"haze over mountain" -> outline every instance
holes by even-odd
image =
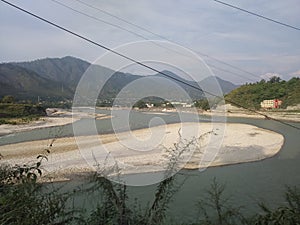
[[[216,81],[218,82],[223,93],[226,94],[239,87],[241,85],[237,85],[225,80],[221,79],[221,78],[216,76],[216,77],[211,76],[206,78],[201,81],[200,82],[201,87],[203,87],[212,86]]]
[[[96,71],[97,76],[101,76],[105,77],[108,74],[113,74],[106,83],[99,96],[102,99],[114,98],[120,91],[124,87],[133,81],[145,76],[134,75],[129,73],[115,72],[107,68],[96,65],[91,65],[90,63],[80,59],[69,56],[61,58],[49,58],[41,59],[29,62],[11,63],[6,63],[0,64],[0,97],[6,95],[13,95],[19,99],[27,99],[40,97],[55,100],[72,99],[74,95],[77,85],[85,71],[92,68]],[[181,83],[182,82],[171,80],[184,89],[192,99],[198,99],[203,97],[203,93],[200,91]],[[219,82],[225,94],[234,89],[238,86],[222,79],[216,78]],[[165,71],[163,72],[177,79],[194,86],[199,86],[196,82],[186,80],[169,71]],[[199,83],[202,85],[208,85],[212,82],[213,78],[208,78]],[[166,91],[176,94],[176,90],[170,88]],[[166,78],[161,74],[151,75]],[[95,78],[99,81],[99,77]],[[163,82],[161,78],[159,82]],[[94,82],[91,79],[91,84]]]

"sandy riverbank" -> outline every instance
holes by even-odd
[[[0,125],[0,136],[11,134],[13,133],[49,127],[60,126],[70,124],[79,120],[83,118],[90,118],[92,117],[98,120],[111,118],[111,115],[92,113],[86,113],[82,112],[72,113],[71,111],[60,109],[55,109],[55,111],[46,117],[42,117],[36,121],[32,121],[26,124],[16,125],[4,124]],[[239,109],[231,106],[230,108],[226,109],[226,113],[218,113],[218,111],[214,112],[214,115],[218,116],[235,117],[243,118],[266,119],[264,116],[244,110]],[[265,111],[261,112],[272,118],[280,120],[295,122],[300,122],[300,112],[293,112],[283,111],[277,112]],[[165,115],[169,112],[176,112],[176,109],[171,109],[165,110],[162,108],[153,108],[149,109],[136,110],[146,114],[150,114]],[[197,110],[200,115],[212,116],[212,112]],[[111,110],[111,108],[106,108],[96,107],[99,109]],[[190,109],[182,109],[183,112],[190,112]]]
[[[230,117],[248,118],[261,119],[273,119],[287,121],[296,122],[300,122],[300,112],[298,111],[290,111],[282,109],[276,110],[277,111],[271,110],[257,110],[253,111],[233,106],[231,104],[227,104],[225,105],[218,107],[220,108],[215,109],[215,115],[221,114],[220,113],[220,111],[224,112],[223,116]],[[212,115],[212,113],[210,112],[205,111],[201,113],[205,114],[203,115]]]
[[[188,151],[180,161],[187,160],[187,165],[183,162],[178,166],[183,166],[188,169],[194,169],[209,166],[216,166],[261,160],[273,156],[279,152],[284,142],[283,136],[277,133],[250,125],[240,124],[226,124],[226,128],[221,124],[216,124],[214,128],[209,124],[185,123],[183,128],[180,124],[171,124],[164,126],[154,127],[150,129],[142,129],[118,134],[118,137],[114,134],[81,137],[75,141],[75,137],[65,138],[56,139],[51,148],[51,154],[48,156],[49,160],[43,163],[44,174],[47,176],[57,176],[60,180],[77,173],[93,171],[94,168],[87,164],[87,160],[92,165],[96,163],[101,163],[108,155],[118,162],[120,167],[124,173],[130,173],[158,171],[163,169],[169,161],[167,149],[174,148],[174,143],[178,143],[180,138],[178,132],[180,130],[185,141],[181,142],[180,146],[185,146],[189,140],[201,135],[206,134],[202,139],[189,146],[189,150],[194,150],[193,155]],[[42,153],[45,148],[49,147],[51,140],[41,140],[1,146],[0,152],[3,156],[2,163],[17,164],[21,164],[30,162],[34,162],[37,155]],[[150,151],[143,151],[151,145]],[[80,152],[79,150],[76,141],[80,143]],[[213,130],[213,133],[207,134]],[[220,146],[217,144],[220,140]],[[137,140],[141,142],[134,142]]]
[[[6,135],[18,132],[27,131],[35,129],[45,128],[47,127],[60,126],[72,123],[73,122],[72,117],[42,117],[38,119],[40,120],[34,121],[32,121],[28,123],[24,124],[17,125],[5,124],[0,125],[0,136],[5,135]],[[76,118],[73,120],[76,121]]]
[[[274,118],[272,119],[294,122],[300,122],[300,111],[286,110],[282,109],[277,111],[271,110],[254,110],[258,113],[252,111],[237,107],[233,106],[230,104],[225,104],[227,105],[222,105],[218,108],[213,110],[213,112],[209,110],[208,111],[202,110],[198,108],[186,108],[182,107],[174,108],[170,108],[156,107],[139,109],[135,108],[134,110],[144,113],[149,114],[161,114],[159,113],[165,114],[169,112],[177,112],[177,110],[188,113],[198,113],[199,115],[212,116],[212,115],[216,116],[235,117],[244,118],[263,119]],[[99,109],[106,109],[110,110],[110,108],[103,108],[99,107]],[[123,108],[128,110],[130,108]]]
[[[278,111],[279,112],[263,111],[257,111],[265,115],[259,115],[259,114],[246,111],[232,111],[228,110],[224,115],[221,116],[231,117],[244,118],[262,119],[266,119],[270,118],[278,120],[286,121],[291,122],[300,122],[300,113],[298,112]],[[210,112],[202,112],[203,115],[211,116],[213,114]],[[213,115],[216,115],[221,114],[217,112]],[[263,116],[266,115],[267,117]]]
[[[46,112],[50,114],[48,116],[39,118],[39,120],[29,122],[29,123],[17,125],[5,124],[0,125],[0,136],[5,135],[6,135],[18,132],[26,131],[43,128],[50,127],[67,125],[77,121],[83,118],[94,118],[98,120],[102,119],[106,119],[111,117],[110,115],[102,114],[96,114],[98,113],[90,114],[84,113],[82,112],[74,113],[68,110],[60,109],[50,109]]]
[[[214,110],[214,112],[195,109],[184,108],[180,109],[182,112],[191,113],[197,112],[199,115],[212,116],[212,115],[217,116],[234,117],[243,118],[264,119],[272,118],[278,120],[288,121],[293,122],[300,122],[300,112],[292,111],[283,111],[285,110],[279,111],[261,111],[257,110],[258,114],[247,110],[243,110],[236,107],[230,107],[230,108],[223,110]],[[146,109],[136,110],[145,113],[152,114],[150,113],[158,114],[160,113],[165,114],[169,112],[176,112],[176,109],[171,109],[165,110],[161,108],[149,108],[151,109]]]

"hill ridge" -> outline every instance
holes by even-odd
[[[114,73],[112,77],[107,82],[100,96],[102,99],[109,98],[114,98],[122,88],[134,80],[144,77],[140,75],[135,75],[128,73],[116,72],[108,68],[97,65],[93,65],[90,63],[81,59],[71,56],[65,56],[61,58],[48,58],[38,59],[26,62],[20,62],[4,63],[0,64],[2,73],[0,75],[0,97],[9,94],[14,95],[18,98],[24,99],[29,98],[34,98],[38,95],[56,99],[72,99],[79,81],[88,68],[95,67],[98,73],[101,74]],[[203,97],[203,93],[199,91],[178,82],[177,83],[190,95],[192,99],[198,99]],[[27,84],[27,88],[21,88],[20,83],[22,79],[28,80]],[[198,83],[180,78],[185,82],[198,86]],[[166,71],[174,76],[179,77],[179,76],[169,71]],[[232,89],[236,87],[233,83],[229,89]],[[224,79],[216,78],[223,83]],[[158,76],[163,76],[160,74],[155,74]],[[8,66],[11,70],[7,70]],[[224,91],[228,92],[228,88]],[[9,76],[9,82],[7,82]]]

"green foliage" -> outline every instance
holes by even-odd
[[[257,217],[254,224],[257,225],[299,225],[300,223],[300,193],[299,189],[295,188],[287,187],[287,191],[285,196],[287,204],[283,206],[281,206],[274,210],[269,209],[264,203],[260,203],[260,208],[262,209],[263,213],[263,214],[257,216]]]
[[[52,203],[51,198],[49,199],[42,195],[38,197],[41,193],[40,192],[40,188],[41,186],[36,183],[36,175],[34,170],[39,168],[38,164],[35,169],[34,167],[24,165],[19,167],[18,166],[12,167],[6,166],[2,166],[0,169],[0,224],[49,224],[41,222],[46,219],[44,218],[49,213],[45,213],[45,208],[42,204],[46,204],[47,200]],[[38,208],[40,210],[37,214]]]
[[[4,103],[0,103],[0,114],[1,118],[0,120],[0,124],[5,124],[5,123],[14,125],[20,123],[26,123],[33,120],[37,120],[40,116],[42,116],[46,115],[45,108],[39,105],[25,104]]]
[[[122,184],[122,182],[114,183],[105,177],[111,173],[116,174],[120,172],[116,164],[111,167],[105,166],[98,169],[95,179],[98,189],[101,188],[104,193],[104,198],[99,204],[97,208],[91,215],[88,221],[88,224],[108,224],[127,225],[131,224],[148,225],[153,225],[166,224],[167,218],[167,212],[169,204],[172,200],[173,196],[178,192],[182,184],[178,184],[174,175],[180,165],[179,165],[186,153],[188,153],[192,147],[197,147],[199,143],[195,137],[189,141],[183,139],[179,129],[178,133],[180,137],[178,143],[175,143],[173,147],[167,148],[164,149],[169,163],[167,164],[165,174],[164,173],[165,179],[158,184],[156,190],[153,202],[150,203],[149,207],[144,210],[142,210],[136,202],[133,206],[128,204],[128,197],[126,191],[126,185]],[[202,136],[199,137],[199,141],[202,137]]]
[[[119,173],[118,165],[116,164],[110,168],[106,165],[99,167],[98,172],[95,177],[96,184],[103,190],[104,194],[104,199],[99,203],[97,208],[91,215],[88,221],[88,224],[117,224],[121,225],[138,224],[151,224],[154,209],[157,209],[158,202],[164,198],[160,195],[164,185],[160,186],[160,194],[157,192],[155,200],[151,208],[153,210],[147,210],[144,212],[141,210],[134,211],[129,207],[127,202],[128,198],[126,191],[126,185],[119,183],[114,183],[107,178],[111,173]],[[138,207],[131,207],[136,209]]]
[[[191,149],[199,147],[202,136],[198,139],[195,138],[189,141],[185,140],[180,136],[179,142],[169,149],[164,149],[169,161],[166,168],[165,179],[157,185],[153,201],[145,209],[141,209],[137,202],[133,203],[129,203],[129,198],[127,194],[127,187],[123,182],[115,183],[106,177],[112,174],[118,178],[120,170],[116,164],[110,167],[105,166],[99,170],[93,180],[94,186],[87,191],[102,190],[97,208],[91,212],[87,218],[82,217],[78,212],[68,207],[67,203],[73,193],[60,193],[58,189],[51,190],[45,189],[45,186],[37,183],[37,178],[42,175],[41,167],[43,160],[47,160],[47,156],[50,152],[54,139],[51,142],[45,153],[37,157],[37,162],[27,165],[6,166],[4,165],[0,166],[0,224],[24,225],[39,224],[43,225],[76,224],[81,224],[96,225],[100,224],[111,225],[150,225],[169,224],[167,214],[168,207],[174,196],[180,188],[182,184],[178,185],[176,177],[171,175],[177,170],[182,159]],[[241,207],[235,206],[225,194],[225,185],[219,184],[215,178],[211,185],[202,196],[198,203],[199,213],[199,220],[195,223],[187,223],[195,225],[233,225],[237,224],[266,225],[295,225],[300,224],[300,193],[298,188],[287,188],[286,197],[286,204],[274,209],[270,209],[264,204],[260,204],[262,212],[247,220],[240,212]],[[0,160],[3,156],[0,153]]]
[[[166,212],[174,194],[179,190],[180,186],[176,186],[175,177],[170,177],[159,183],[157,187],[154,200],[148,208],[142,210],[137,202],[129,204],[126,185],[119,183],[115,183],[104,177],[98,174],[93,181],[95,185],[92,190],[102,190],[98,205],[96,209],[92,211],[88,218],[85,218],[75,210],[67,207],[67,202],[71,195],[67,193],[63,194],[59,193],[58,189],[48,191],[43,185],[36,183],[36,179],[31,176],[27,176],[28,173],[35,173],[41,164],[36,164],[36,166],[23,166],[19,168],[15,167],[3,166],[0,169],[0,224],[7,225],[9,224],[16,225],[46,224],[44,225],[74,224],[99,225],[97,224],[114,225],[127,225],[136,224],[143,225],[170,224]],[[225,185],[218,183],[215,178],[211,185],[202,196],[198,203],[199,213],[199,222],[185,223],[191,225],[233,225],[237,224],[254,225],[295,225],[300,224],[300,194],[299,189],[287,187],[286,195],[286,204],[275,209],[270,209],[264,204],[260,204],[262,212],[251,219],[245,219],[240,212],[240,207],[233,206],[229,199],[225,194]]]
[[[42,185],[35,183],[26,183],[22,184],[14,185],[7,186],[1,189],[0,196],[0,224],[7,225],[5,224],[16,225],[22,225],[43,224],[47,225],[54,224],[67,224],[73,219],[69,214],[66,209],[66,200],[68,199],[68,195],[63,195],[54,190],[48,193],[43,193]]]
[[[154,200],[150,207],[147,209],[142,210],[136,201],[134,204],[128,204],[128,198],[126,190],[126,185],[118,183],[114,183],[108,179],[104,177],[98,176],[96,180],[97,187],[103,189],[103,199],[98,205],[95,211],[93,211],[87,221],[87,224],[91,225],[102,224],[125,225],[133,224],[146,225],[155,225],[164,224],[166,217],[166,212],[169,203],[174,193],[176,192],[174,184],[174,177],[171,177],[159,183],[156,191]]]
[[[209,110],[210,108],[210,107],[209,103],[207,99],[203,99],[195,101],[195,107],[200,108],[203,110]]]
[[[62,91],[62,83],[46,78],[39,74],[38,74],[31,70],[23,68],[12,63],[5,63],[0,65],[0,96],[11,95],[15,96],[16,98],[25,100],[30,99],[36,100],[39,95],[43,100],[49,97],[58,99],[62,100],[68,97],[73,96],[73,92],[66,87]]]
[[[236,89],[232,91],[227,95],[225,96],[225,100],[230,102],[234,102],[245,107],[253,108],[258,109],[260,108],[260,102],[267,99],[279,99],[283,101],[282,107],[285,108],[293,105],[300,104],[300,78],[295,77],[286,82],[287,81],[282,81],[277,77],[273,77],[267,82],[264,80],[259,81],[261,82],[247,84],[243,85]]]
[[[33,115],[41,116],[45,115],[45,109],[42,107],[38,105],[24,104],[0,104],[0,113],[2,118],[15,118],[27,116],[35,116]]]
[[[74,210],[69,210],[66,205],[67,201],[70,197],[70,194],[62,194],[58,192],[58,189],[47,190],[43,185],[37,182],[38,176],[42,176],[41,164],[43,160],[47,160],[47,156],[50,152],[51,145],[50,147],[46,149],[44,154],[38,155],[36,163],[12,166],[6,165],[0,165],[0,225],[30,225],[35,224],[48,225],[73,224],[72,221],[80,221]],[[0,160],[3,156],[1,154]]]
[[[57,108],[70,109],[72,106],[72,102],[70,101],[42,101],[40,104],[40,106],[44,108],[44,109],[49,108]]]
[[[126,191],[126,186],[121,184],[114,183],[106,178],[101,176],[95,178],[97,187],[99,187],[103,190],[104,194],[104,198],[102,202],[98,206],[96,210],[92,214],[88,221],[88,224],[119,224],[125,225],[130,224],[134,224],[133,222],[132,213],[130,209],[127,205],[127,199],[128,197]]]
[[[281,79],[279,78],[281,77],[274,76],[270,78],[269,82],[272,83],[279,83]]]
[[[140,109],[147,108],[148,108],[146,104],[147,103],[141,100],[139,100],[139,101],[135,103],[133,107],[136,107]]]
[[[100,224],[125,225],[135,224],[144,225],[154,225],[164,224],[164,220],[166,216],[166,211],[171,195],[173,187],[173,183],[174,177],[171,177],[163,181],[158,185],[154,200],[150,208],[142,210],[139,206],[137,202],[129,204],[128,201],[128,197],[126,189],[126,185],[121,183],[114,183],[102,175],[108,171],[105,167],[101,174],[97,173],[93,180],[95,184],[94,188],[103,190],[103,195],[101,200],[98,204],[97,208],[91,214],[87,221],[87,224],[92,225]]]
[[[231,199],[225,196],[224,197],[225,185],[221,184],[217,182],[216,178],[214,178],[210,188],[206,190],[206,195],[204,198],[200,199],[198,203],[200,218],[199,224],[206,225],[231,225],[240,224],[245,221],[245,220],[240,212],[240,207],[233,207],[229,200]]]
[[[14,103],[15,102],[15,98],[14,97],[10,95],[7,95],[3,97],[1,101],[3,103]]]

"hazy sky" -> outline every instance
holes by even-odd
[[[111,0],[107,1],[101,0],[83,0],[85,2],[131,22],[173,41],[183,46],[205,54],[253,73],[256,77],[229,67],[206,57],[201,57],[212,66],[214,73],[224,79],[239,83],[256,80],[276,74],[287,80],[292,76],[300,76],[300,31],[293,30],[221,5],[211,0],[167,0],[129,1]],[[0,62],[19,61],[26,61],[48,57],[61,57],[70,55],[92,62],[104,53],[105,51],[44,23],[0,2],[0,22],[1,26],[0,45]],[[70,10],[50,0],[9,0],[9,1],[104,45],[111,48],[130,42],[143,40],[141,37]],[[300,27],[300,0],[264,0],[242,1],[224,0],[224,1],[294,26]],[[97,10],[88,7],[75,0],[57,0],[91,16],[117,25],[143,36],[147,39],[162,39],[152,34],[107,15]],[[222,69],[223,71],[216,70],[214,66]]]

